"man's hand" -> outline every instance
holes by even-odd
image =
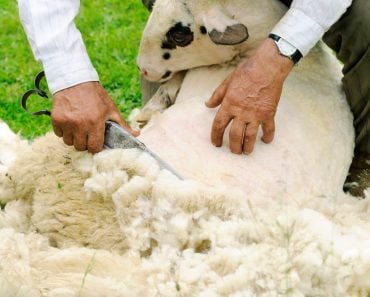
[[[265,143],[269,143],[273,140],[275,128],[274,118],[281,93],[284,81],[291,70],[293,66],[293,62],[287,58],[280,55],[273,40],[268,38],[262,42],[256,51],[253,56],[242,62],[225,80],[215,91],[210,99],[206,102],[206,106],[212,108],[216,107],[221,104],[213,123],[211,137],[212,143],[216,146],[221,146],[225,129],[232,120],[229,136],[230,148],[231,152],[238,154],[244,153],[248,154],[252,152],[254,147],[259,126],[262,125],[263,135],[262,139]]]
[[[86,82],[60,91],[54,94],[53,98],[52,121],[54,131],[57,136],[62,137],[65,144],[74,146],[78,151],[87,150],[92,153],[96,153],[102,150],[104,141],[105,121],[110,120],[116,122],[127,129],[132,135],[137,136],[139,133],[131,129],[122,118],[117,108],[105,90],[99,82]]]

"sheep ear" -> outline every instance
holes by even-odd
[[[247,27],[242,24],[233,24],[235,25],[227,26],[224,31],[219,31],[216,29],[207,32],[210,38],[215,44],[228,45],[234,45],[239,44],[243,42],[248,39],[249,35]]]
[[[155,2],[155,0],[142,0],[143,5],[151,12],[152,10],[152,8]]]
[[[248,39],[249,35],[247,27],[229,16],[220,8],[216,8],[211,10],[203,15],[203,22],[207,30],[208,34],[210,38],[215,44],[228,45],[233,45],[241,43]]]

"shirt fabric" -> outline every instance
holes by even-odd
[[[80,4],[80,0],[18,0],[19,12],[21,20],[36,60],[41,62],[46,75],[49,89],[53,94],[58,91],[84,82],[93,81],[99,81],[99,77],[90,60],[80,33],[74,24],[74,20],[79,11]]]
[[[295,47],[305,56],[324,34],[345,12],[352,2],[352,0],[293,0],[291,6],[291,7],[271,32],[283,38]]]
[[[80,0],[65,0],[61,1],[51,0],[18,0],[19,12],[21,20],[36,60],[40,61],[43,65],[50,90],[53,94],[58,91],[84,82],[100,80],[98,75],[90,60],[80,33],[74,23],[75,18],[79,11],[80,5]],[[272,32],[286,40],[306,55],[329,28],[335,23],[351,4],[352,0],[293,0],[291,7],[277,25],[273,28]]]

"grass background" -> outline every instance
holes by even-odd
[[[131,109],[140,105],[140,96],[139,77],[135,61],[139,44],[141,33],[147,19],[148,13],[140,0],[113,0],[109,1],[95,0],[81,0],[81,11],[76,21],[77,25],[81,32],[91,59],[99,74],[101,82],[115,101],[124,116],[127,116]],[[23,137],[30,139],[43,134],[51,129],[50,119],[46,117],[36,117],[30,116],[22,110],[19,103],[21,95],[28,89],[33,88],[33,78],[43,67],[34,59],[18,16],[17,4],[15,0],[0,0],[0,118],[8,124],[13,131],[20,132]],[[50,100],[46,100],[32,100],[32,110],[50,108]]]

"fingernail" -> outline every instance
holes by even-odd
[[[240,155],[243,153],[240,151],[234,151],[230,150],[232,154],[233,153],[234,154]]]

